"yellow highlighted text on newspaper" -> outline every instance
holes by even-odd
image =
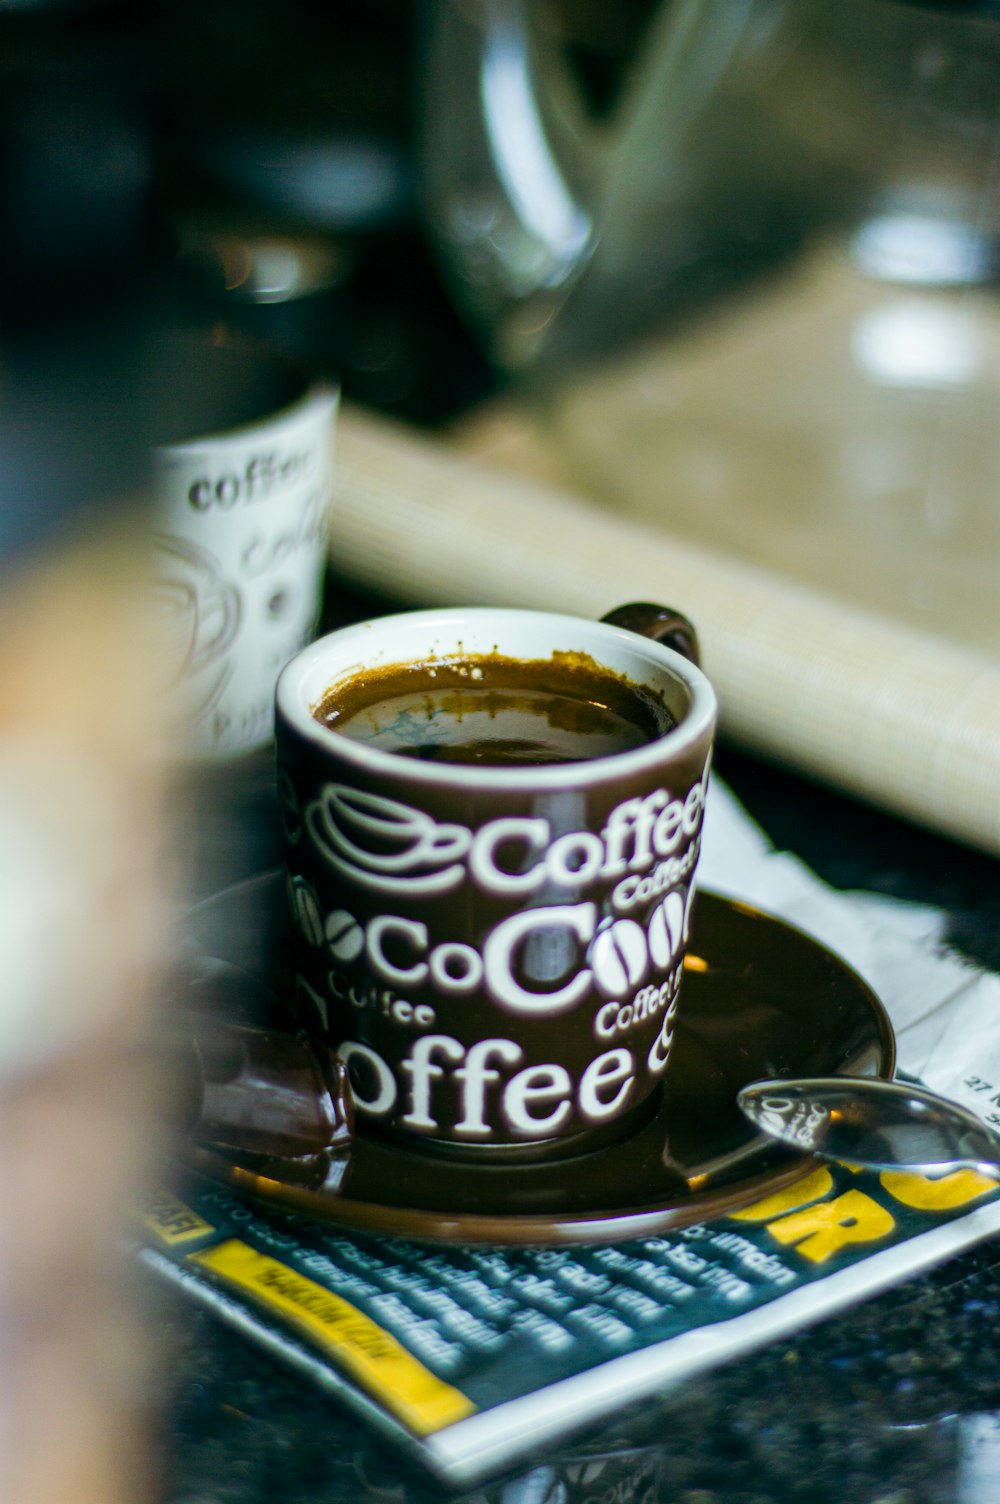
[[[140,1220],[151,1235],[161,1246],[174,1247],[201,1240],[215,1231],[214,1227],[197,1213],[165,1188],[158,1187],[150,1191],[140,1212]]]
[[[252,1297],[260,1306],[283,1319],[336,1359],[373,1397],[419,1435],[428,1435],[471,1414],[476,1407],[467,1397],[432,1373],[388,1332],[347,1301],[283,1263],[235,1238],[187,1256],[212,1274]]]

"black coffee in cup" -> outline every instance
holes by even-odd
[[[663,737],[676,723],[657,695],[602,667],[584,654],[564,653],[542,660],[522,660],[491,653],[437,661],[390,665],[332,688],[313,712],[318,721],[343,736],[371,747],[417,760],[493,767],[573,763],[625,752]]]

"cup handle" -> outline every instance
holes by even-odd
[[[187,1015],[186,1082],[192,1090],[189,1135],[196,1141],[215,1148],[245,1151],[281,1161],[301,1161],[326,1153],[338,1155],[348,1152],[354,1135],[354,1101],[345,1064],[326,1044],[305,1035],[243,1024],[206,1012],[191,1009]]]
[[[625,604],[600,618],[602,622],[634,632],[660,642],[678,652],[696,665],[700,667],[700,649],[695,627],[687,617],[671,608],[644,602]]]

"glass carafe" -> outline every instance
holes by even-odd
[[[580,490],[677,532],[994,653],[1000,645],[1000,338],[1000,4],[902,0],[672,0],[653,8],[613,108],[599,120],[587,109],[551,6],[531,0],[440,0],[430,8],[424,113],[424,196],[428,222],[455,297],[526,404],[535,427]]]

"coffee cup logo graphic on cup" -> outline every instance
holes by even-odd
[[[499,1162],[575,1154],[621,1139],[655,1111],[670,1058],[716,717],[715,695],[697,665],[695,632],[684,618],[658,607],[635,604],[599,622],[542,612],[481,608],[417,611],[357,624],[313,643],[282,670],[276,696],[278,785],[286,845],[296,1002],[303,1026],[326,1037],[347,1063],[360,1131],[395,1138],[410,1148]]]

